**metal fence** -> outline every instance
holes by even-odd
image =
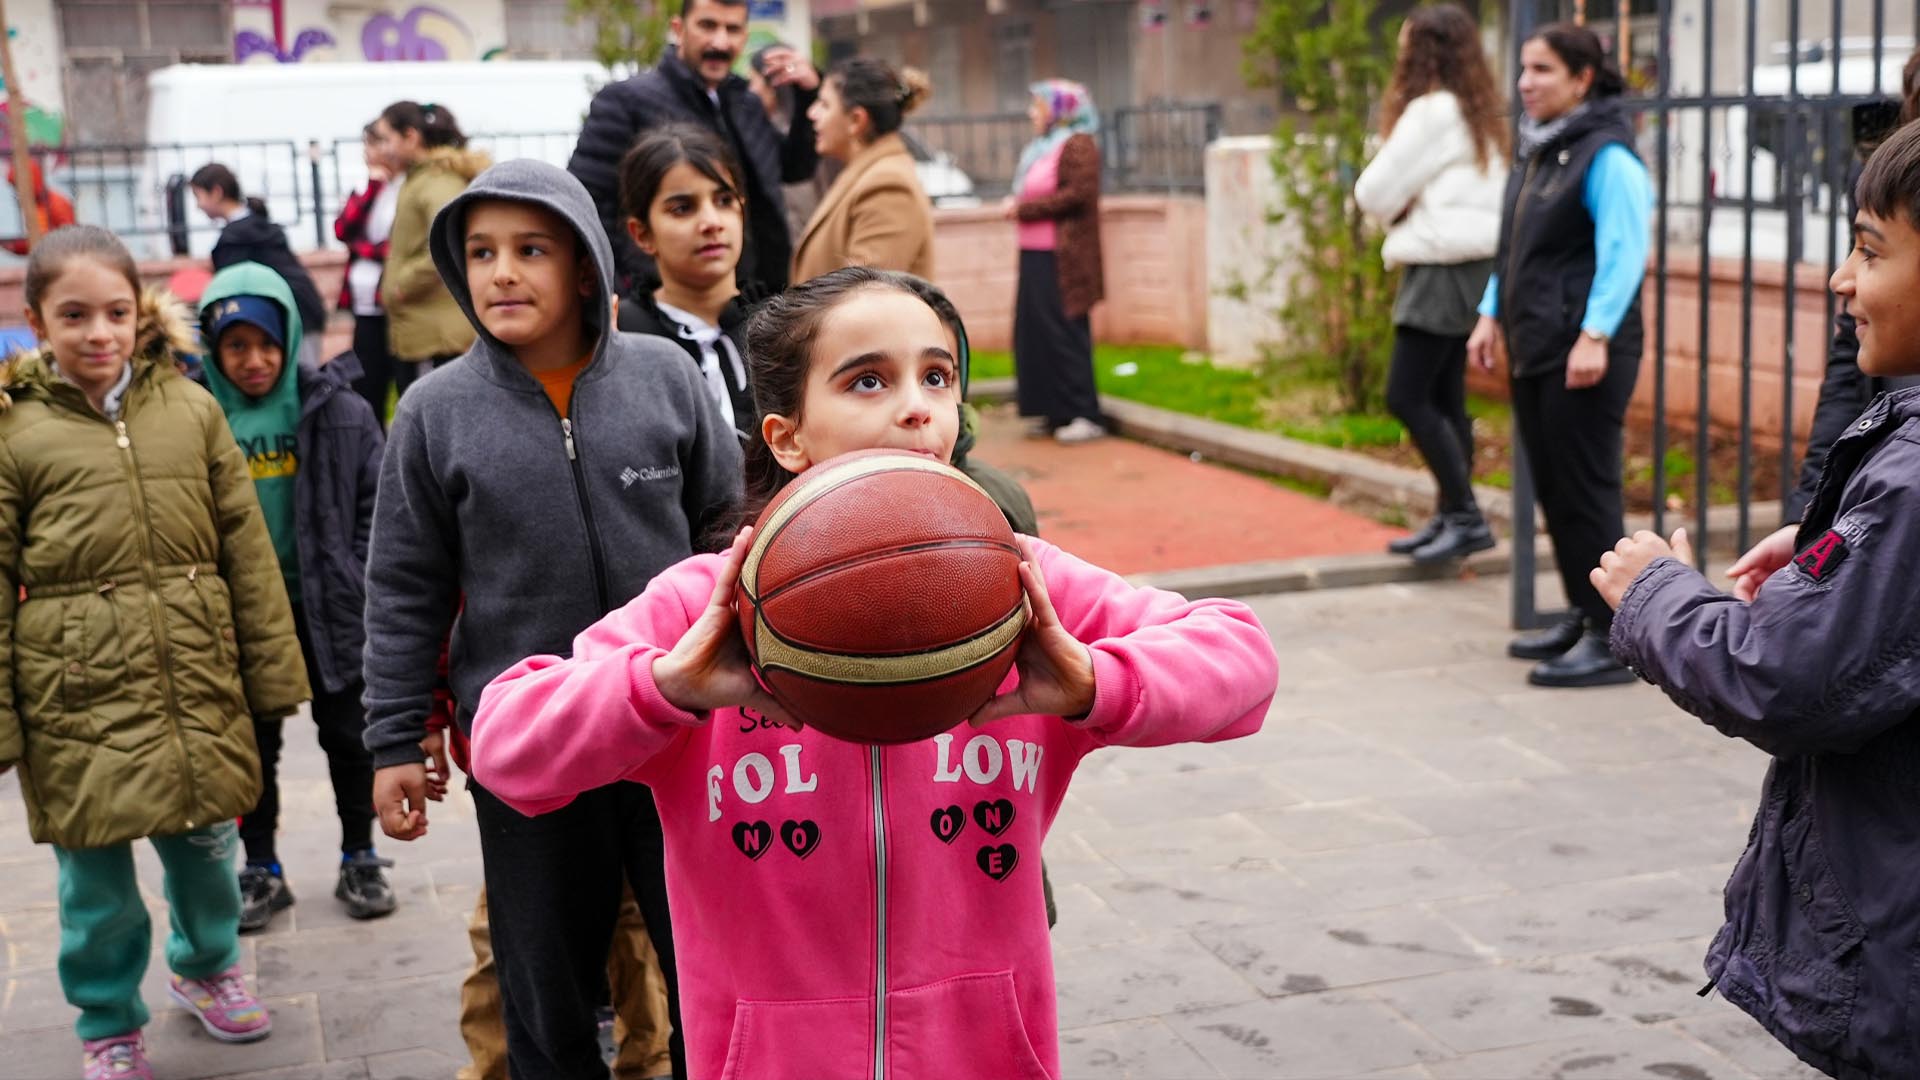
[[[195,209],[186,181],[203,165],[216,161],[231,167],[247,196],[262,198],[297,249],[333,247],[332,224],[347,196],[364,185],[367,174],[357,133],[324,142],[211,140],[191,143],[92,145],[33,150],[48,184],[72,198],[79,220],[102,225],[117,232],[143,258],[157,258],[179,253],[206,254],[220,228]],[[1205,146],[1220,132],[1220,106],[1207,104],[1115,109],[1101,133],[1107,191],[1202,191]],[[953,197],[997,198],[1008,190],[1020,150],[1032,136],[1024,113],[938,117],[914,123],[909,132],[923,165],[941,186],[939,202],[959,201]],[[575,131],[472,135],[469,144],[501,160],[531,156],[564,167],[578,135]],[[0,236],[20,236],[23,230],[13,199],[0,199]],[[12,151],[0,149],[0,159],[11,164]]]
[[[1098,137],[1103,157],[1103,190],[1110,192],[1167,192],[1198,193],[1204,190],[1205,147],[1222,132],[1222,107],[1217,103],[1119,107],[1105,114]],[[909,134],[934,154],[945,154],[971,181],[974,193],[984,199],[1008,194],[1021,151],[1034,136],[1025,112],[919,118],[908,125]]]
[[[1797,331],[1795,316],[1803,290],[1796,269],[1813,265],[1830,275],[1851,248],[1848,206],[1859,137],[1890,115],[1880,104],[1899,95],[1901,69],[1920,34],[1920,5],[1908,0],[1658,0],[1656,11],[1629,24],[1655,28],[1651,87],[1628,98],[1642,133],[1639,151],[1653,173],[1656,195],[1648,360],[1640,378],[1652,380],[1651,514],[1656,532],[1686,523],[1703,566],[1711,543],[1717,556],[1742,551],[1780,522],[1755,519],[1756,499],[1787,498],[1797,481],[1795,377],[1823,372],[1836,299],[1826,292],[1824,332],[1811,341]],[[1778,481],[1762,488],[1755,440],[1756,370],[1775,366],[1755,342],[1762,317],[1780,317]],[[1515,626],[1538,626],[1553,618],[1534,605],[1533,492],[1516,434],[1514,480],[1515,547],[1512,614]],[[1732,416],[1717,406],[1709,357],[1727,337],[1726,308],[1737,311],[1738,361]],[[1574,0],[1520,0],[1514,5],[1515,53],[1535,27],[1574,15]],[[1670,409],[1670,358],[1685,349],[1696,358],[1690,412]],[[1692,455],[1691,491],[1682,494],[1691,518],[1682,522],[1668,507],[1670,450]],[[1782,280],[1781,315],[1755,310],[1756,265]],[[1733,305],[1713,280],[1715,263],[1738,260],[1738,301]],[[1717,537],[1708,520],[1715,501],[1734,505],[1732,530]],[[1694,276],[1693,294],[1681,295],[1674,281],[1679,270]],[[1634,40],[1609,23],[1596,27],[1606,38]],[[1582,4],[1588,14],[1609,13],[1610,3]],[[1713,462],[1731,457],[1731,476]],[[1690,319],[1674,317],[1691,304]]]

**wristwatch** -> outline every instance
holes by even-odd
[[[1591,329],[1583,329],[1581,332],[1583,337],[1603,346],[1609,343],[1610,338],[1607,334]]]

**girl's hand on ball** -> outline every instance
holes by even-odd
[[[1012,692],[994,697],[968,720],[972,726],[979,727],[1008,716],[1035,714],[1080,717],[1091,711],[1095,700],[1095,675],[1090,650],[1065,630],[1051,602],[1044,581],[1024,536],[1018,539],[1025,557],[1018,568],[1031,609],[1030,622],[1016,659],[1018,682]]]
[[[748,707],[790,728],[801,728],[759,684],[751,670],[733,604],[734,588],[751,543],[752,527],[746,527],[737,536],[703,613],[669,653],[654,660],[652,672],[656,688],[667,702],[687,712],[701,714],[728,707]]]

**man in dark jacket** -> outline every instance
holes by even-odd
[[[1753,831],[1725,889],[1726,921],[1705,957],[1710,984],[1809,1064],[1841,1080],[1890,1080],[1920,1075],[1920,894],[1912,870],[1920,852],[1920,647],[1920,578],[1912,572],[1920,540],[1920,388],[1883,397],[1835,441],[1797,539],[1797,553],[1748,603],[1722,594],[1688,565],[1692,554],[1678,533],[1672,547],[1649,532],[1621,541],[1590,578],[1616,611],[1610,641],[1617,656],[1688,711],[1773,755]],[[1920,128],[1909,125],[1878,150],[1862,175],[1855,249],[1832,282],[1857,319],[1859,370],[1869,377],[1920,372],[1920,235]]]
[[[654,275],[651,260],[634,245],[625,228],[618,193],[618,164],[642,133],[673,121],[701,124],[728,139],[747,175],[745,249],[739,268],[741,282],[769,295],[786,288],[792,251],[781,184],[811,179],[818,165],[814,128],[805,111],[817,95],[820,77],[812,65],[790,49],[771,50],[767,59],[773,85],[794,89],[794,115],[784,138],[773,126],[761,101],[732,69],[746,43],[747,0],[682,0],[681,14],[671,21],[678,48],[667,51],[655,68],[603,88],[595,95],[568,168],[590,192],[614,254],[620,294],[630,297]]]

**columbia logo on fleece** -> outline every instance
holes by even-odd
[[[649,467],[637,470],[631,467],[624,468],[619,476],[623,489],[629,488],[637,481],[654,481],[674,478],[682,475],[679,466],[669,466],[667,467]]]

